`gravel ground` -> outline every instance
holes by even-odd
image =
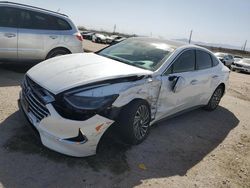
[[[0,187],[117,187],[216,187],[250,187],[250,125],[249,121],[250,107],[250,75],[232,72],[230,76],[230,87],[217,110],[209,112],[198,109],[162,122],[152,128],[149,137],[141,145],[130,147],[120,142],[113,133],[107,134],[103,139],[96,156],[81,158],[68,157],[57,153],[43,147],[32,131],[28,127],[28,123],[18,109],[17,103],[18,95],[20,90],[19,83],[28,67],[13,65],[8,66],[0,65]]]

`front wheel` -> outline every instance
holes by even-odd
[[[211,111],[215,110],[218,106],[223,95],[224,89],[222,86],[218,86],[220,87],[217,87],[210,99],[208,103],[205,107],[206,110]]]
[[[120,115],[119,121],[120,129],[121,136],[123,137],[125,142],[129,144],[133,144],[135,145],[141,143],[147,136],[149,132],[151,115],[149,106],[146,101],[141,100],[137,100],[127,105],[122,111]]]

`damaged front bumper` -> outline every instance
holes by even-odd
[[[22,110],[29,121],[32,125],[38,132],[40,136],[43,145],[51,149],[64,154],[77,157],[81,157],[88,156],[96,154],[96,149],[100,139],[104,133],[114,122],[114,121],[102,116],[97,114],[90,118],[84,121],[78,121],[66,119],[59,115],[51,104],[47,104],[46,107],[49,113],[48,116],[41,119],[37,118],[36,112],[32,112],[33,110],[29,110],[29,101],[27,104],[27,99],[23,96],[21,91],[20,96],[19,105]]]

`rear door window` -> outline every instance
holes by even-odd
[[[210,54],[209,54],[206,52],[200,50],[196,50],[196,69],[199,70],[206,69],[212,67],[212,60]]]
[[[16,28],[18,24],[17,10],[15,8],[5,7],[0,7],[0,27],[12,27]]]

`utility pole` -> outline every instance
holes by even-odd
[[[116,31],[116,23],[114,26],[113,33],[117,32]]]
[[[243,51],[245,51],[247,43],[247,40],[246,40],[243,46]]]
[[[193,31],[191,29],[189,39],[189,45],[191,43],[192,33]]]

